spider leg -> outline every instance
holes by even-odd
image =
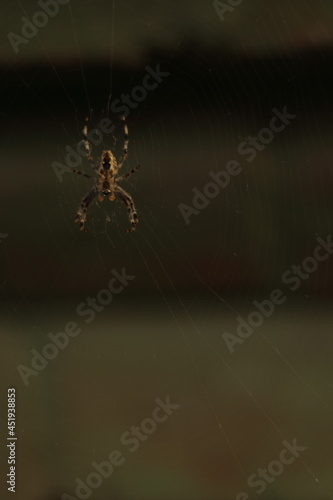
[[[142,165],[138,165],[129,172],[123,176],[119,177],[115,179],[116,182],[121,181],[126,179],[136,172],[141,166]]]
[[[85,225],[87,215],[87,210],[89,206],[98,194],[98,190],[94,187],[83,199],[77,211],[75,219],[75,223],[78,223],[81,231],[87,232]]]
[[[124,202],[127,208],[130,222],[131,224],[131,228],[127,230],[127,232],[131,232],[135,230],[138,223],[139,222],[137,212],[132,197],[124,190],[118,186],[115,186],[115,191],[118,195],[120,199]]]
[[[123,115],[121,119],[124,123],[124,137],[123,154],[120,159],[118,165],[119,170],[123,165],[127,158],[128,154],[128,142],[129,144],[128,135],[128,128],[124,117]]]
[[[95,163],[91,153],[92,153],[91,147],[87,137],[88,131],[88,117],[86,117],[86,123],[82,131],[83,135],[83,144],[85,152],[85,155],[87,159],[90,163],[93,169],[95,170]]]
[[[76,169],[72,168],[71,171],[71,172],[76,173],[90,179],[93,177],[80,171]]]

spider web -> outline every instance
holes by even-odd
[[[54,160],[64,161],[64,145],[75,146],[80,140],[85,116],[90,116],[90,128],[96,128],[101,118],[112,117],[110,106],[118,76],[118,2],[113,0],[104,15],[110,19],[108,41],[110,66],[103,81],[104,97],[96,97],[86,76],[90,69],[86,43],[79,34],[85,8],[73,0],[63,12],[76,56],[74,79],[85,104],[82,110],[73,87],[68,91],[68,79],[43,41],[42,33],[36,38],[56,85],[71,111],[67,120],[55,109],[51,98],[40,99],[35,89],[37,69],[29,82],[20,68],[14,70],[34,101],[42,103],[58,142],[48,141],[39,154],[40,137],[29,136],[30,152],[42,166],[31,173],[39,190],[30,213],[41,222],[33,225],[27,251],[16,270],[11,252],[30,235],[13,224],[13,241],[2,245],[6,272],[1,288],[7,309],[6,328],[17,331],[12,341],[5,333],[8,374],[33,346],[44,345],[46,331],[60,331],[66,321],[75,319],[75,305],[106,286],[112,269],[125,269],[137,278],[85,331],[57,362],[34,381],[34,388],[20,391],[25,415],[33,397],[42,432],[34,435],[37,444],[31,453],[37,464],[39,453],[51,465],[70,449],[68,463],[71,473],[62,472],[60,480],[69,488],[76,476],[87,477],[91,460],[101,461],[108,451],[116,447],[122,432],[146,416],[155,398],[169,395],[181,405],[180,416],[169,422],[169,433],[150,437],[148,451],[141,448],[123,467],[118,476],[102,486],[103,495],[125,492],[124,484],[136,464],[143,478],[148,477],[143,464],[165,453],[154,473],[162,476],[161,485],[177,480],[189,498],[198,498],[195,489],[208,497],[233,498],[245,490],[254,498],[260,497],[247,487],[247,476],[278,457],[282,441],[296,439],[309,450],[298,458],[298,465],[288,469],[270,487],[271,498],[290,493],[293,498],[333,498],[332,487],[324,467],[333,459],[327,452],[325,464],[318,461],[327,435],[319,433],[321,421],[325,430],[332,411],[329,350],[326,316],[318,314],[315,293],[322,283],[315,281],[309,295],[301,291],[297,305],[291,310],[283,306],[231,356],[221,336],[226,331],[235,331],[237,317],[253,310],[252,300],[267,298],[257,277],[259,266],[265,273],[273,263],[281,274],[301,257],[309,256],[317,235],[329,232],[328,193],[322,184],[319,195],[311,192],[313,216],[307,230],[314,237],[306,240],[304,253],[297,253],[297,237],[291,248],[287,239],[277,242],[269,226],[276,216],[273,195],[282,180],[290,188],[281,191],[286,206],[301,193],[294,179],[305,179],[311,186],[316,177],[313,150],[319,142],[325,147],[326,136],[315,121],[315,107],[300,117],[304,128],[290,137],[304,148],[296,159],[290,141],[280,138],[249,168],[187,226],[179,215],[178,203],[190,201],[192,187],[204,187],[211,170],[217,171],[236,155],[237,146],[249,132],[266,125],[268,116],[258,104],[263,89],[256,90],[245,68],[241,78],[257,99],[247,112],[239,112],[234,103],[243,98],[242,86],[233,100],[219,92],[219,77],[206,61],[190,53],[188,65],[192,65],[212,91],[204,102],[201,87],[189,88],[185,70],[175,74],[134,110],[129,114],[129,156],[122,170],[124,174],[139,163],[143,168],[124,185],[136,203],[140,220],[136,233],[127,235],[127,212],[120,203],[97,202],[88,210],[88,235],[81,234],[73,223],[75,210],[92,182],[68,173],[60,184],[50,166]],[[115,364],[108,383],[103,382],[118,403],[110,428],[105,427],[103,435],[86,423],[80,436],[74,430],[81,420],[62,394],[71,375],[70,388],[66,397],[73,397],[84,386],[90,397],[99,381],[88,368],[91,362],[101,377],[107,373],[95,367]],[[115,118],[116,129],[92,152],[95,160],[106,146],[121,155],[124,128]],[[132,64],[124,93],[141,83],[145,59],[128,57]],[[211,38],[216,14],[210,5],[200,26],[199,39]],[[130,400],[110,387],[128,377],[140,396],[130,393]],[[35,491],[41,496],[63,487],[51,477]],[[253,28],[252,35],[257,41],[271,30],[263,18],[261,27]],[[306,157],[310,164],[295,169],[293,180],[285,167]],[[168,107],[162,100],[165,95],[179,92],[178,99]],[[314,428],[305,417],[314,404],[317,408]],[[253,256],[253,274],[243,269],[245,256]],[[45,415],[55,409],[52,433],[45,422]],[[243,11],[231,14],[245,19],[252,9],[242,5]],[[222,291],[221,281],[229,284],[237,297]],[[31,6],[18,2],[22,15],[29,15]],[[56,312],[58,295],[66,297],[60,313]],[[304,4],[308,15],[320,26],[315,12]],[[176,38],[181,49],[187,36],[180,31]],[[308,215],[307,199],[299,198],[300,207]],[[309,89],[302,88],[298,103],[302,105]],[[300,16],[297,6],[289,6],[292,17]],[[33,300],[35,290],[43,290],[43,299]],[[294,408],[295,416],[280,408],[289,404]],[[63,431],[65,426],[74,432],[73,442]],[[40,266],[25,272],[40,255]],[[79,396],[74,403],[88,412]],[[90,174],[88,162],[83,161],[81,169]],[[289,216],[281,210],[278,222]],[[102,396],[99,392],[95,402],[102,405]],[[312,314],[319,318],[309,327]],[[144,389],[135,382],[137,377],[143,381]],[[162,440],[170,439],[177,451]],[[322,322],[323,330],[318,332],[316,322]],[[125,382],[122,391],[129,390],[130,383]],[[21,440],[26,431],[20,423]],[[287,48],[287,54],[292,57],[294,48]],[[45,273],[50,275],[44,291]],[[18,279],[23,269],[26,281]],[[274,30],[268,38],[273,44]],[[280,177],[271,174],[279,169]],[[285,14],[279,12],[281,24]]]

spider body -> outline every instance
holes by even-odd
[[[103,152],[101,156],[97,182],[96,186],[100,192],[99,201],[103,201],[105,195],[112,199],[112,202],[115,198],[114,194],[116,185],[115,176],[118,171],[118,166],[116,160],[111,151],[108,150]]]
[[[138,222],[137,212],[132,197],[116,183],[126,179],[140,168],[139,165],[126,174],[120,177],[116,177],[120,168],[122,167],[127,157],[128,151],[128,128],[123,117],[125,138],[123,150],[123,154],[118,163],[111,150],[106,150],[102,153],[99,161],[96,165],[91,153],[90,145],[87,136],[87,124],[83,130],[84,139],[83,143],[86,151],[86,157],[90,163],[95,172],[95,182],[94,186],[91,190],[83,199],[76,213],[75,222],[78,223],[81,231],[87,231],[85,224],[86,220],[88,207],[97,198],[101,203],[106,196],[110,201],[114,201],[117,196],[127,207],[131,227],[128,232],[134,231]],[[82,175],[88,179],[93,177],[75,169],[70,169],[75,173]]]
[[[116,159],[113,154],[110,150],[106,150],[108,151],[103,151],[100,162],[100,172],[102,173],[103,171],[108,172],[114,175],[118,172],[118,167]]]

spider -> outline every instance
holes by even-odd
[[[137,171],[140,167],[139,165],[123,176],[116,177],[120,168],[122,167],[128,156],[128,128],[124,117],[120,118],[124,123],[124,140],[123,153],[119,161],[117,161],[111,150],[105,150],[103,151],[97,164],[93,158],[90,144],[87,137],[88,129],[87,122],[83,128],[83,144],[86,152],[85,156],[90,163],[95,172],[95,184],[88,194],[83,198],[76,213],[75,222],[78,224],[81,231],[87,232],[86,226],[87,210],[96,197],[101,203],[106,196],[111,201],[115,201],[115,194],[123,201],[127,208],[131,227],[127,232],[131,232],[135,230],[136,226],[139,221],[133,199],[124,189],[117,185],[117,183],[128,178]],[[71,171],[90,179],[94,177],[84,173],[72,167]],[[88,122],[88,117],[85,121]]]

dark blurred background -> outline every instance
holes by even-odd
[[[1,193],[0,246],[1,264],[2,408],[9,387],[17,388],[17,433],[18,437],[17,496],[20,500],[60,499],[65,491],[75,497],[75,477],[85,478],[92,471],[91,462],[106,460],[110,451],[117,448],[121,434],[152,414],[155,399],[169,397],[181,407],[90,496],[96,499],[248,500],[237,495],[246,491],[248,498],[325,500],[333,497],[331,333],[332,329],[333,257],[319,264],[318,269],[293,293],[280,281],[283,273],[312,255],[319,236],[325,239],[332,233],[332,167],[333,1],[246,0],[218,15],[216,7],[226,2],[155,0],[98,0],[94,2],[71,0],[15,53],[7,34],[21,35],[23,15],[30,19],[42,8],[36,1],[2,1],[0,50],[1,60]],[[123,129],[118,114],[112,111],[109,104],[142,83],[148,69],[158,66],[169,74],[127,117],[130,144],[124,173],[140,163],[142,169],[123,186],[135,199],[140,221],[136,232],[129,234],[126,208],[119,202],[94,203],[88,211],[88,233],[80,233],[74,222],[75,211],[92,182],[74,174],[64,173],[61,183],[54,170],[54,162],[65,164],[66,146],[77,148],[87,116],[90,128],[99,128],[100,119],[109,117],[117,127],[92,151],[95,159],[106,148],[121,156]],[[253,301],[267,299],[274,288],[286,290],[287,300],[231,355],[223,339],[223,332],[236,333],[237,317],[254,311]],[[237,159],[244,170],[187,225],[177,207],[182,203],[192,206],[193,188],[203,189],[211,171],[224,170],[228,161]],[[75,321],[83,328],[80,334],[26,386],[18,372],[17,365],[31,366],[31,349],[41,350],[49,341],[47,334],[61,332],[68,321]],[[308,449],[259,495],[246,484],[248,476],[278,457],[284,439],[295,439]],[[124,269],[136,278],[88,325],[75,313],[78,304],[107,287],[112,271]],[[240,143],[269,125],[274,109],[284,109],[297,116],[250,164],[236,151]],[[90,164],[84,159],[78,168],[91,174]],[[6,451],[4,443],[0,454],[7,474]],[[3,498],[11,498],[2,477]]]

